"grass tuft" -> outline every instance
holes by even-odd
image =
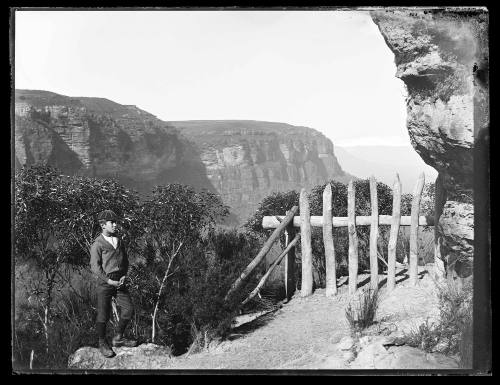
[[[362,292],[355,301],[350,302],[347,307],[345,312],[346,318],[349,323],[350,327],[353,332],[359,332],[373,324],[378,306],[379,300],[378,290],[368,289]]]

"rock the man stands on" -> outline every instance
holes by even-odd
[[[90,262],[92,271],[98,280],[97,289],[97,320],[96,327],[99,340],[99,350],[107,358],[114,356],[114,352],[110,347],[106,339],[106,326],[110,316],[112,298],[115,297],[117,304],[120,309],[119,321],[117,333],[112,340],[112,346],[116,347],[123,346],[132,347],[137,345],[136,341],[124,338],[123,334],[132,316],[134,308],[126,285],[125,280],[128,269],[128,256],[120,238],[116,236],[116,227],[118,218],[112,210],[104,210],[97,217],[103,233],[95,239],[90,251],[91,257]]]

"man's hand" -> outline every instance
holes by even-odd
[[[119,281],[119,286],[122,286],[124,284],[126,277],[127,276],[122,276]]]
[[[117,287],[120,287],[121,285],[121,281],[116,281],[109,279],[108,279],[107,283],[110,285]]]

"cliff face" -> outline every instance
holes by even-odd
[[[347,181],[348,176],[342,170],[334,154],[332,142],[320,133],[310,128],[294,126],[282,123],[255,121],[173,121],[167,123],[178,128],[183,135],[196,145],[200,152],[200,157],[206,168],[208,178],[227,204],[238,214],[240,222],[253,213],[260,201],[266,196],[273,192],[297,189],[301,187],[310,188],[331,179]]]
[[[51,164],[67,174],[80,174],[104,178],[109,177],[116,178],[126,185],[145,193],[157,184],[177,182],[213,189],[205,174],[204,167],[191,144],[177,133],[174,129],[152,115],[134,106],[124,106],[105,99],[95,98],[71,98],[45,91],[16,90],[15,127],[15,154],[16,166],[40,162]],[[179,172],[180,168],[188,172]]]
[[[413,146],[427,164],[435,168],[439,173],[436,184],[436,211],[439,221],[436,227],[436,253],[449,269],[464,277],[471,273],[474,235],[473,206],[473,163],[474,137],[489,129],[488,76],[488,20],[486,11],[470,10],[445,11],[441,10],[399,11],[371,11],[372,17],[394,55],[397,68],[396,76],[403,80],[408,90],[407,108],[408,114],[407,125]]]
[[[23,164],[49,163],[67,174],[79,174],[105,178],[115,178],[125,185],[147,194],[155,185],[178,182],[219,193],[232,212],[230,223],[239,225],[252,214],[261,200],[272,192],[311,187],[330,179],[346,178],[334,155],[332,142],[313,129],[278,123],[246,121],[226,121],[164,122],[134,106],[125,106],[100,98],[72,98],[44,91],[16,90],[15,111],[15,156],[16,168]]]

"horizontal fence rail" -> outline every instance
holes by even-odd
[[[265,229],[270,229],[278,227],[278,226],[285,216],[277,215],[275,216],[264,216],[262,222],[262,227]],[[355,222],[356,226],[370,226],[372,223],[372,216],[355,216]],[[348,227],[348,217],[332,217],[332,227]],[[420,216],[418,224],[420,226],[434,226],[434,218],[431,216]],[[323,216],[310,216],[310,223],[312,227],[323,227]],[[392,215],[379,215],[379,220],[378,225],[392,225]],[[400,226],[411,226],[411,216],[401,216],[401,221]],[[299,216],[295,216],[293,219],[293,227],[300,227],[301,221]]]
[[[326,297],[335,296],[337,292],[335,251],[333,227],[346,227],[348,231],[348,292],[353,295],[358,288],[358,240],[356,226],[370,226],[369,252],[370,264],[370,287],[375,290],[378,288],[378,259],[387,266],[387,290],[393,290],[395,285],[396,253],[398,236],[400,226],[410,226],[410,254],[409,273],[411,285],[416,285],[418,277],[418,231],[420,226],[435,226],[434,216],[420,216],[420,204],[425,178],[424,172],[417,181],[413,194],[410,216],[401,216],[401,203],[402,189],[401,182],[397,173],[393,188],[393,200],[392,215],[378,215],[377,181],[374,177],[370,177],[370,192],[371,216],[355,216],[355,186],[352,180],[347,185],[347,217],[332,217],[332,192],[330,184],[326,184],[323,194],[323,216],[310,216],[310,209],[306,191],[303,187],[300,192],[299,205],[294,207],[283,215],[264,216],[262,220],[262,228],[274,230],[257,255],[243,271],[233,284],[226,295],[225,300],[242,287],[250,275],[261,262],[283,232],[285,236],[285,248],[268,269],[255,289],[251,291],[241,305],[245,305],[258,294],[275,268],[284,260],[285,273],[286,299],[290,300],[295,290],[295,248],[300,239],[301,251],[301,297],[307,297],[313,293],[313,270],[311,240],[311,227],[319,227],[323,228],[323,242],[325,253],[326,287]],[[387,262],[378,254],[377,243],[379,233],[378,226],[391,226],[388,245]],[[300,216],[296,215],[300,206]],[[300,227],[300,232],[295,229]]]

